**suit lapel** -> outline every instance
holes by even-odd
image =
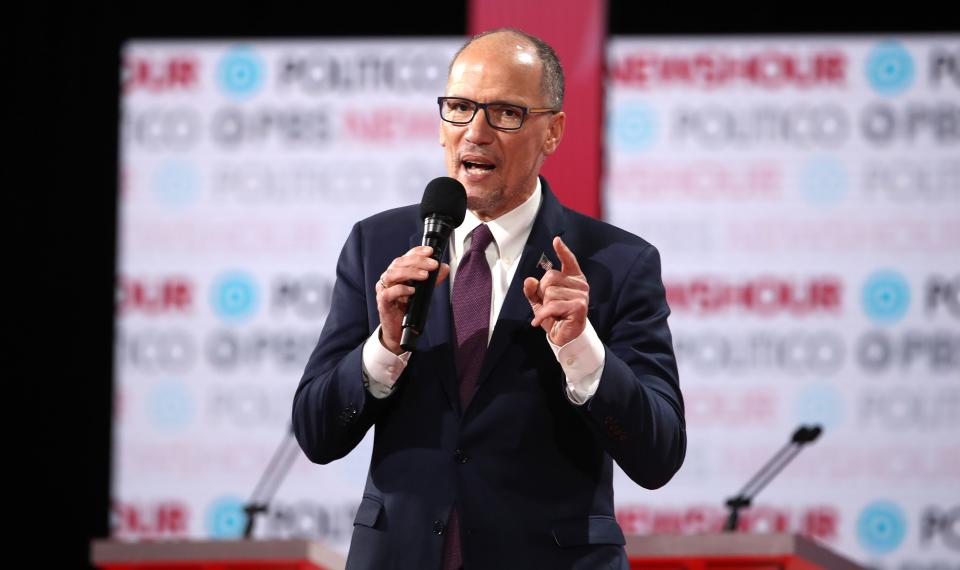
[[[551,260],[554,268],[559,269],[560,265],[552,245],[553,237],[564,233],[565,226],[565,215],[562,207],[550,190],[545,179],[541,178],[543,198],[541,206],[524,248],[520,261],[506,295],[477,382],[480,391],[508,345],[509,347],[516,333],[524,327],[529,327],[533,316],[532,310],[523,292],[523,282],[527,276],[541,277],[545,271],[539,267],[540,257],[544,255]],[[477,401],[476,394],[472,401]]]

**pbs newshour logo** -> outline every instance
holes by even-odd
[[[887,41],[877,44],[868,54],[865,67],[865,71],[868,82],[875,91],[883,95],[897,95],[907,90],[912,84],[915,76],[914,61],[909,51],[898,42],[894,41]]]
[[[222,56],[216,69],[218,83],[224,93],[235,99],[244,99],[252,96],[258,92],[263,85],[266,72],[266,67],[259,53],[251,47],[243,45],[238,45],[230,49]]]
[[[879,270],[868,276],[863,286],[861,299],[864,312],[875,322],[886,324],[898,322],[905,316],[909,308],[911,299],[910,288],[908,281],[901,273],[890,270]]]

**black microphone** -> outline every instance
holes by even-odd
[[[462,224],[466,211],[466,192],[464,186],[458,180],[448,177],[440,177],[433,180],[426,186],[420,206],[421,217],[424,221],[424,231],[421,245],[433,247],[432,258],[440,262],[447,246],[449,237],[454,228]],[[424,326],[439,270],[439,265],[437,270],[430,272],[426,281],[412,282],[415,291],[408,303],[406,314],[402,322],[401,348],[406,351],[415,351]]]

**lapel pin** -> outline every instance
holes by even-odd
[[[543,252],[537,264],[538,267],[542,268],[545,272],[551,270],[553,267],[553,265],[549,258]]]

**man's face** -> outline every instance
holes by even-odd
[[[555,151],[562,135],[565,118],[562,113],[528,114],[521,129],[514,131],[502,131],[492,128],[487,122],[484,109],[478,111],[472,122],[461,127],[441,120],[440,140],[445,149],[445,157],[448,175],[460,181],[466,189],[468,208],[484,220],[494,219],[523,203],[532,194],[543,159]],[[510,34],[495,34],[478,39],[462,52],[452,67],[446,90],[446,96],[462,97],[481,103],[501,102],[532,108],[545,108],[550,106],[541,88],[542,67],[533,48]]]

